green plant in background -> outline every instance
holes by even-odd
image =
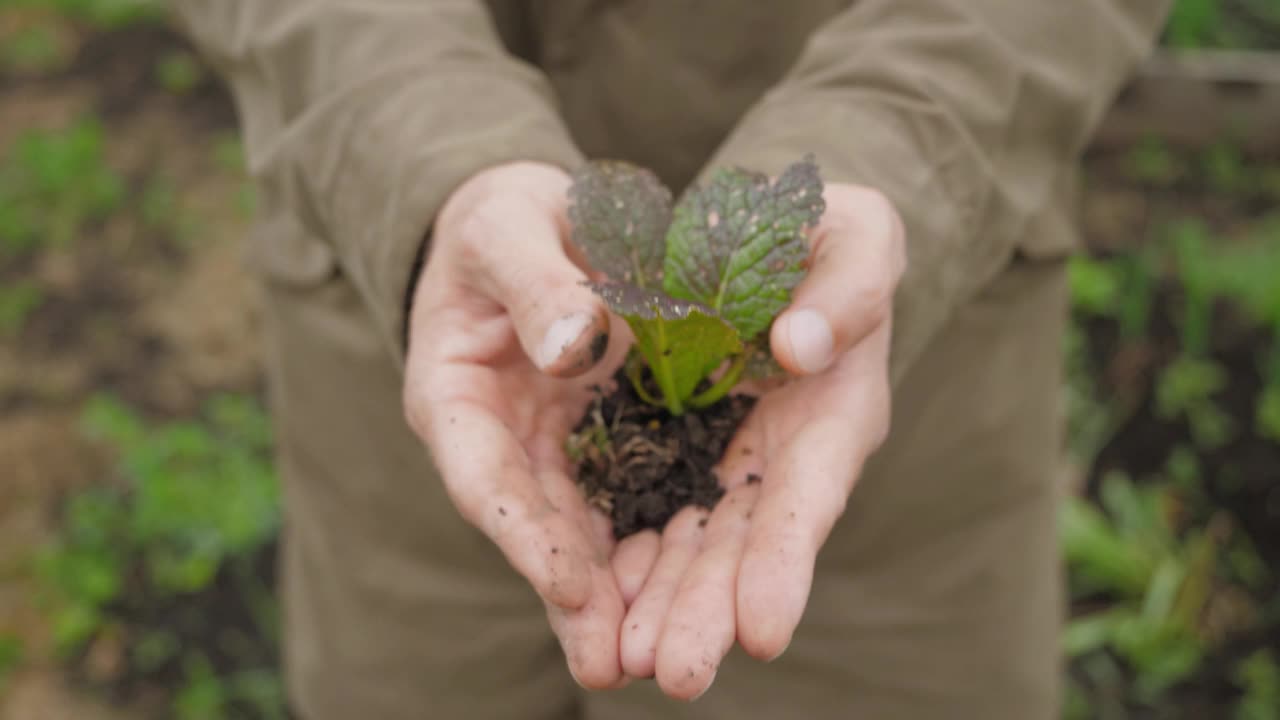
[[[1255,429],[1265,437],[1280,441],[1280,279],[1280,215],[1261,219],[1246,236],[1231,242],[1218,242],[1212,252],[1197,251],[1185,261],[1188,266],[1196,265],[1198,274],[1212,293],[1231,301],[1247,320],[1268,331],[1271,341],[1259,351],[1258,366],[1264,387],[1256,402]]]
[[[261,679],[264,645],[274,648],[276,608],[270,585],[261,577],[257,564],[276,538],[279,521],[278,493],[270,458],[271,436],[268,420],[257,403],[245,397],[223,396],[211,400],[201,418],[151,425],[116,400],[100,396],[87,405],[82,419],[86,432],[109,447],[117,458],[118,484],[101,485],[76,495],[68,503],[62,534],[42,557],[41,568],[55,599],[55,641],[65,653],[76,654],[104,635],[124,632],[130,639],[128,665],[138,675],[179,671],[187,683],[177,696],[183,718],[226,717],[229,706],[253,707],[271,696]],[[214,617],[201,617],[198,602],[219,598],[218,588],[244,606],[249,626],[218,629],[214,646],[201,645]],[[215,654],[223,665],[248,664],[215,676],[222,693],[211,696],[203,668]],[[280,717],[261,707],[251,717]],[[228,612],[224,599],[214,606],[220,615]]]
[[[1241,194],[1250,192],[1258,182],[1253,170],[1249,167],[1239,146],[1224,140],[1210,146],[1203,154],[1204,174],[1211,189],[1217,192],[1227,194]]]
[[[1210,350],[1212,319],[1218,279],[1213,258],[1209,250],[1209,230],[1200,220],[1183,220],[1173,226],[1170,233],[1170,240],[1177,272],[1183,294],[1183,306],[1177,318],[1183,352],[1195,357],[1204,357]]]
[[[1132,340],[1142,337],[1147,330],[1154,304],[1159,277],[1157,252],[1152,249],[1143,249],[1109,258],[1073,256],[1068,264],[1068,277],[1074,311],[1085,316],[1113,319],[1118,323],[1122,340]]]
[[[103,127],[95,119],[85,119],[63,130],[25,132],[9,149],[0,165],[0,258],[22,254],[42,244],[67,245],[90,223],[102,220],[120,206],[125,194],[125,186],[118,174],[107,164],[104,151],[105,135]]]
[[[1125,170],[1130,177],[1138,182],[1156,187],[1168,187],[1173,185],[1185,175],[1187,170],[1181,158],[1170,150],[1164,141],[1157,137],[1148,137],[1137,143],[1126,154],[1124,160]]]
[[[29,315],[37,309],[44,301],[44,291],[38,283],[28,279],[21,279],[0,287],[0,340],[13,337],[21,332]]]
[[[1156,381],[1155,396],[1155,408],[1157,416],[1166,421],[1174,421],[1183,418],[1187,420],[1192,436],[1200,447],[1208,449],[1220,447],[1230,440],[1236,428],[1231,416],[1218,405],[1214,398],[1227,387],[1229,377],[1225,369],[1214,361],[1183,354],[1161,369]]]
[[[1122,298],[1123,284],[1122,269],[1118,263],[1085,256],[1073,256],[1068,263],[1068,279],[1074,308],[1087,314],[1111,317],[1116,315]]]
[[[7,634],[0,634],[0,695],[2,695],[6,687],[10,674],[20,666],[24,655],[23,643],[16,635]]]
[[[66,40],[66,32],[53,21],[45,21],[20,27],[0,36],[0,68],[23,74],[43,74],[66,67],[72,59],[72,47]]]
[[[1086,334],[1078,324],[1069,326],[1064,337],[1064,348],[1066,381],[1064,388],[1068,422],[1068,435],[1073,458],[1085,461],[1096,456],[1113,432],[1116,422],[1116,414],[1110,404],[1103,400],[1095,379],[1097,373],[1088,356],[1087,348],[1088,342]]]
[[[249,715],[260,720],[285,720],[287,715],[284,709],[286,705],[283,688],[277,673],[258,670],[243,671],[229,676],[218,675],[205,658],[196,658],[183,666],[187,681],[176,695],[172,706],[175,720],[222,720],[228,716],[228,709],[238,704],[244,708],[239,716]]]
[[[1069,624],[1064,637],[1065,650],[1074,659],[1109,649],[1134,669],[1136,698],[1141,702],[1154,702],[1164,690],[1188,678],[1200,665],[1208,647],[1196,624],[1209,603],[1222,543],[1222,533],[1207,527],[1180,532],[1173,519],[1179,500],[1167,487],[1136,487],[1126,475],[1116,472],[1104,477],[1101,489],[1101,509],[1075,497],[1068,502],[1060,519],[1061,537],[1076,596],[1104,595],[1112,599],[1107,609],[1075,619]]]
[[[1216,48],[1237,48],[1274,49],[1280,46],[1280,6],[1272,0],[1175,0],[1163,38],[1164,44],[1179,49]]]
[[[189,93],[197,87],[204,79],[204,69],[196,57],[189,52],[183,51],[172,51],[162,56],[156,61],[155,70],[156,77],[161,87],[172,93],[181,95]]]
[[[1177,0],[1172,8],[1165,31],[1166,43],[1177,48],[1193,48],[1218,45],[1222,29],[1222,18],[1218,0]]]
[[[1280,720],[1280,668],[1272,651],[1266,649],[1257,651],[1241,662],[1236,670],[1236,682],[1243,690],[1243,696],[1236,709],[1235,720]]]
[[[237,207],[243,218],[251,218],[257,206],[256,192],[252,182],[248,179],[245,158],[245,149],[239,136],[234,133],[228,133],[218,138],[213,145],[213,161],[225,172],[241,177],[241,184],[237,192]]]
[[[158,173],[148,178],[140,195],[139,208],[139,217],[144,228],[162,233],[181,245],[187,244],[197,234],[197,222],[184,205],[184,200],[179,187],[168,174]]]
[[[163,0],[5,0],[4,4],[11,8],[27,8],[53,11],[67,18],[85,23],[97,29],[106,30],[116,29],[140,23],[161,23],[166,15]]]

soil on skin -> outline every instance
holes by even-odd
[[[714,470],[730,440],[755,403],[753,397],[729,396],[706,408],[677,416],[643,401],[621,371],[615,378],[617,389],[607,396],[600,392],[571,437],[570,451],[578,459],[578,480],[590,504],[600,508],[612,519],[615,537],[620,539],[645,529],[661,530],[680,509],[691,505],[712,508],[724,493]]]

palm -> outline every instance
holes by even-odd
[[[567,380],[548,377],[531,363],[521,347],[510,319],[505,313],[463,313],[453,322],[443,322],[436,335],[456,350],[442,359],[437,368],[437,382],[446,389],[438,399],[444,411],[455,406],[488,415],[506,429],[507,437],[501,445],[491,450],[515,454],[515,459],[535,472],[552,471],[567,474],[568,467],[562,450],[564,439],[585,410],[591,398],[591,385],[601,383],[615,368],[598,367],[582,377]]]

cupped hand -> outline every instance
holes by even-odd
[[[882,443],[888,431],[890,410],[888,367],[892,298],[905,264],[903,229],[896,211],[882,195],[860,186],[830,184],[823,193],[828,209],[812,235],[811,266],[790,307],[774,322],[769,339],[774,356],[793,376],[788,382],[764,392],[725,453],[719,476],[727,492],[709,516],[705,510],[687,508],[670,521],[659,539],[652,531],[626,538],[615,551],[613,568],[629,608],[622,627],[620,649],[623,672],[634,677],[654,677],[665,693],[679,699],[695,699],[710,687],[722,659],[737,641],[752,657],[771,661],[786,649],[807,603],[817,554],[843,510],[865,460]]]
[[[601,302],[582,283],[587,276],[566,252],[568,175],[548,165],[524,163],[500,166],[475,175],[455,191],[437,217],[428,257],[414,295],[410,318],[404,404],[407,421],[430,449],[449,495],[464,518],[491,538],[541,597],[576,680],[588,688],[607,688],[622,682],[617,634],[625,608],[608,563],[613,541],[607,519],[588,510],[570,475],[562,444],[590,401],[590,385],[605,383],[620,365],[626,344],[616,341],[606,355],[611,319]]]

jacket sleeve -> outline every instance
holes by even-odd
[[[430,224],[450,192],[478,170],[508,161],[532,159],[571,168],[581,158],[558,116],[549,84],[543,75],[505,51],[483,2],[472,0],[174,0],[177,22],[230,85],[244,129],[249,168],[263,188],[266,203],[293,214],[309,233],[326,241],[369,308],[390,348],[400,356],[407,292]]]
[[[815,153],[826,180],[861,183],[883,191],[902,214],[908,237],[908,269],[896,295],[891,372],[895,385],[955,307],[976,295],[1010,260],[1034,218],[1062,197],[1055,197],[1115,93],[1151,48],[1166,10],[1166,0],[1072,0],[1068,2],[1028,2],[1024,0],[862,0],[818,29],[787,76],[746,113],[707,168],[733,164],[773,173],[809,152]]]

